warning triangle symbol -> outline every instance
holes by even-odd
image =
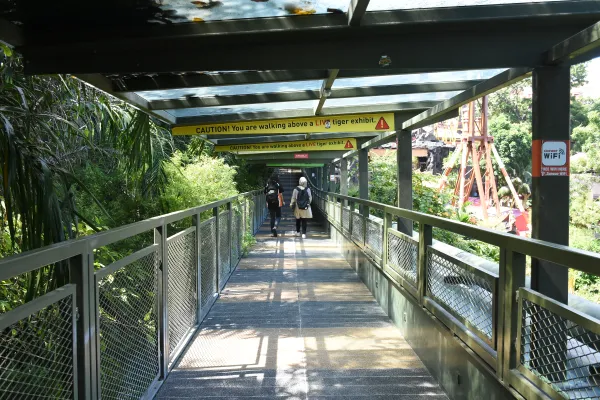
[[[354,148],[354,147],[351,142],[352,141],[348,140],[345,145],[344,148],[346,149],[350,149]]]
[[[389,126],[384,117],[381,117],[377,123],[375,129],[378,130],[384,130],[389,129]]]

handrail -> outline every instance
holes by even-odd
[[[150,218],[79,238],[57,243],[37,249],[27,251],[0,259],[0,280],[5,280],[17,274],[27,273],[39,267],[46,260],[51,259],[50,263],[67,259],[83,252],[90,248],[96,248],[108,245],[151,230],[218,207],[245,197],[251,197],[263,193],[259,190],[255,190],[203,205]],[[13,262],[19,261],[18,266]]]
[[[350,204],[358,204],[383,211],[389,214],[441,229],[449,231],[507,249],[515,252],[529,255],[535,258],[546,260],[588,273],[595,275],[600,275],[600,255],[592,252],[573,248],[568,246],[553,243],[535,239],[525,238],[515,235],[475,226],[430,215],[419,212],[391,206],[385,204],[330,192],[321,191],[320,189],[313,189],[322,195],[346,201]]]

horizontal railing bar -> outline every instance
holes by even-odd
[[[95,272],[95,276],[96,276],[98,280],[102,279],[106,276],[111,274],[128,265],[158,250],[160,246],[159,244],[153,244],[112,263],[105,267]]]
[[[76,285],[74,284],[67,284],[39,297],[12,310],[0,315],[0,331],[3,330],[21,320],[75,293]]]
[[[600,320],[596,319],[573,308],[568,306],[537,292],[527,288],[520,288],[519,292],[519,296],[559,316],[575,323],[583,328],[600,336]]]
[[[515,388],[517,392],[529,400],[548,400],[548,393],[543,392],[542,390],[534,385],[532,385],[528,378],[516,369],[512,369],[509,374],[506,378],[506,383]]]
[[[154,229],[165,224],[169,224],[228,203],[237,201],[241,198],[252,197],[262,194],[261,190],[244,193],[204,205],[159,216],[108,230],[84,237],[54,244],[0,259],[0,280],[5,280],[81,254],[85,253],[89,248],[94,249],[111,244]]]
[[[84,239],[80,239],[57,243],[38,249],[32,250],[0,259],[0,281],[24,274],[43,267],[85,253],[88,244]]]
[[[186,229],[175,234],[167,238],[167,243],[169,243],[182,237],[185,236],[190,233],[196,231],[196,226],[191,226]]]
[[[499,275],[474,265],[469,264],[463,261],[458,258],[451,255],[445,253],[437,249],[432,246],[428,246],[428,252],[431,252],[457,265],[461,268],[479,277],[488,280],[491,284],[495,280],[499,279]]]
[[[552,399],[562,399],[566,398],[559,393],[547,382],[543,380],[538,376],[521,364],[517,365],[517,371],[525,378],[536,386],[540,388],[546,396]]]
[[[389,228],[387,232],[401,239],[406,241],[411,242],[418,245],[418,240],[414,239],[414,238],[407,235],[392,228]]]
[[[571,268],[596,275],[600,275],[600,255],[595,253],[535,239],[524,238],[513,234],[500,232],[455,221],[414,211],[399,208],[367,200],[360,199],[335,193],[326,192],[325,194],[336,198],[382,210],[390,214],[408,219],[465,236],[536,258],[545,260]]]
[[[90,240],[92,248],[96,248],[111,244],[118,241],[131,237],[167,224],[171,224],[180,220],[221,206],[233,201],[237,201],[240,196],[251,196],[260,193],[260,191],[253,191],[214,202],[208,204],[179,211],[152,218],[95,234],[85,238]]]
[[[214,216],[202,222],[199,226],[202,227],[210,223],[216,219]]]

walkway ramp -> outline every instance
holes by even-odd
[[[419,359],[327,236],[317,224],[310,224],[308,239],[293,237],[296,222],[288,211],[280,226],[280,238],[270,237],[269,220],[265,223],[257,236],[258,243],[248,257],[243,258],[199,330],[166,380],[156,398],[162,399],[210,398],[215,399],[261,398],[318,399],[419,399],[447,399],[445,395]]]

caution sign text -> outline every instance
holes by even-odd
[[[281,119],[261,121],[250,121],[214,124],[208,124],[174,127],[171,132],[175,135],[255,135],[293,133],[354,132],[370,132],[393,131],[394,127],[393,113],[381,113],[377,114],[342,115],[336,116],[319,116],[289,119]]]
[[[351,150],[356,149],[356,138],[340,138],[338,139],[324,139],[301,141],[282,142],[262,143],[247,144],[225,145],[219,145],[215,146],[215,152],[221,152],[245,153],[247,152],[285,152],[322,151]]]

